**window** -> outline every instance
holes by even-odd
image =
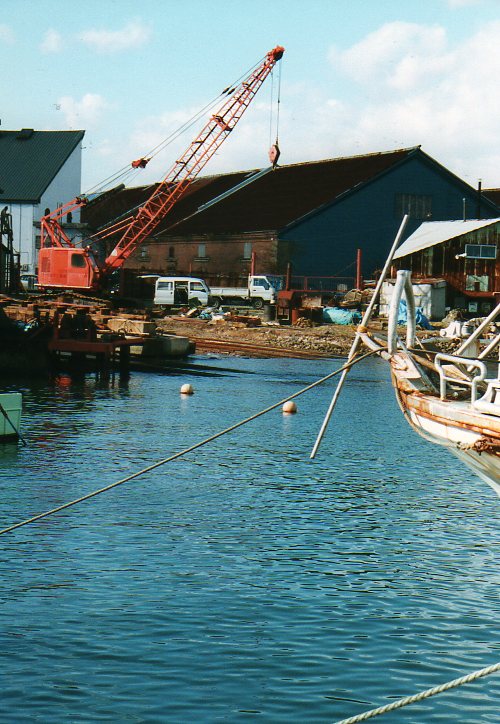
[[[497,248],[495,245],[473,244],[465,244],[465,252],[466,258],[479,259],[496,259],[497,253]]]
[[[41,248],[41,237],[40,235],[36,235],[35,238],[35,248],[36,250],[40,250]]]
[[[401,193],[403,194],[395,194],[395,216],[399,218],[407,214],[414,219],[428,219],[432,217],[432,196],[428,195]]]
[[[172,245],[171,247],[170,245],[168,253],[168,257],[169,259],[173,259],[175,256],[175,249]]]
[[[169,281],[158,281],[157,285],[157,289],[163,289],[172,290],[173,286],[173,282]]]
[[[245,259],[251,259],[252,253],[252,243],[250,242],[244,242],[243,257]]]
[[[204,285],[199,282],[191,282],[190,285],[191,290],[194,291],[205,291]]]
[[[71,256],[71,266],[77,268],[84,268],[86,265],[84,254],[74,253]]]
[[[255,287],[260,286],[267,290],[268,289],[270,288],[270,284],[268,283],[266,279],[261,278],[257,278],[253,280],[253,284]]]
[[[198,258],[206,258],[206,246],[204,243],[200,243],[199,245],[198,243],[198,252],[197,254]]]

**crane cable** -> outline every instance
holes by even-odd
[[[262,66],[265,56],[239,76],[232,84],[228,86],[175,131],[146,154],[143,158],[147,158],[148,162],[176,140],[196,123],[208,111],[214,110],[219,104],[220,98],[224,96],[230,96],[241,83],[253,73]],[[111,235],[121,232],[134,218],[134,212],[142,205],[140,204],[126,212],[126,216],[121,217],[118,222],[114,220],[107,223],[96,232],[87,236],[89,240],[98,241]],[[115,174],[91,189],[92,194],[105,192],[107,186],[121,182],[131,182],[141,171],[141,167],[133,168],[129,164]]]
[[[280,63],[278,69],[278,91],[277,104],[277,108],[276,115],[277,113],[276,124],[276,146],[278,146],[279,136],[280,109],[281,97],[281,89],[282,67],[282,63]]]
[[[278,78],[277,83],[278,88],[277,92],[276,107],[275,138],[274,145],[279,149],[279,126],[280,114],[281,92],[281,84],[282,62],[277,67]],[[271,73],[270,107],[269,130],[269,146],[273,146],[273,116],[275,104],[274,101],[274,77],[276,66]]]
[[[193,445],[162,460],[152,464],[120,480],[98,489],[69,502],[22,521],[0,529],[0,536],[35,522],[85,501],[134,479],[163,465],[179,458],[225,435],[273,410],[289,401],[318,386],[370,356],[380,353],[380,348],[366,353],[349,361],[333,372],[280,401],[228,427]]]
[[[230,95],[238,85],[261,65],[265,58],[264,55],[260,60],[243,73],[234,81],[186,121],[159,143],[142,156],[150,160],[157,155],[193,126],[204,114],[213,109],[219,101],[221,97]],[[142,170],[138,168],[131,168],[128,164],[95,185],[84,195],[100,193],[107,189],[112,183],[115,184],[120,180],[135,178]]]

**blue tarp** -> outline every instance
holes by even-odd
[[[416,324],[424,329],[430,330],[434,329],[430,323],[427,317],[425,316],[421,307],[416,307]],[[401,300],[399,305],[398,316],[398,325],[407,325],[407,305],[405,300]]]
[[[361,313],[355,310],[350,310],[333,307],[325,307],[323,310],[323,321],[335,324],[342,325],[358,324],[362,318]]]

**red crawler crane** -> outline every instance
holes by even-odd
[[[277,46],[267,54],[264,60],[257,69],[230,91],[231,95],[206,124],[197,137],[172,167],[169,172],[144,204],[131,215],[108,227],[92,237],[95,242],[118,234],[118,241],[103,262],[99,262],[89,245],[84,248],[75,246],[62,228],[62,219],[69,213],[85,205],[88,201],[85,196],[77,197],[64,206],[42,217],[41,222],[41,248],[39,254],[39,285],[43,288],[54,288],[88,290],[100,290],[111,273],[120,268],[141,243],[147,238],[186,192],[190,185],[234,128],[273,68],[283,55],[284,47]],[[131,163],[133,168],[144,167],[149,159],[142,158]]]

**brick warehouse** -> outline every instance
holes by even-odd
[[[409,214],[408,236],[424,221],[462,218],[464,211],[471,217],[493,218],[499,215],[499,208],[486,196],[467,184],[417,147],[393,151],[282,166],[272,170],[238,172],[197,179],[151,239],[147,240],[126,263],[126,268],[137,272],[201,276],[211,283],[235,283],[246,279],[254,253],[257,273],[284,274],[289,263],[295,275],[327,277],[353,272],[357,249],[362,249],[363,275],[369,277],[382,266],[404,212]],[[82,219],[92,230],[138,206],[153,192],[154,186],[125,189],[82,210]]]

